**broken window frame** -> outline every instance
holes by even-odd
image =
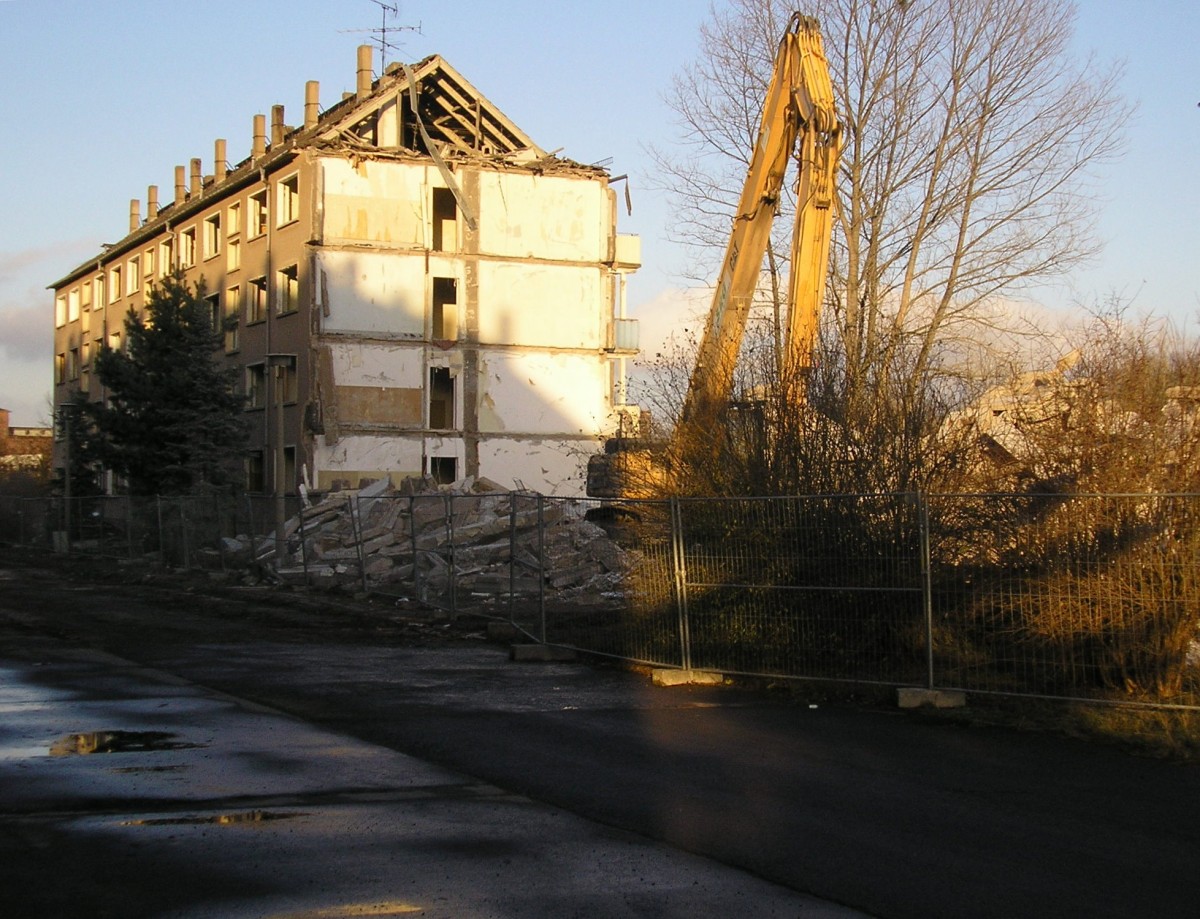
[[[299,173],[297,172],[279,180],[276,186],[276,226],[280,228],[299,221],[300,215],[299,188]]]
[[[299,278],[299,265],[295,263],[277,270],[275,280],[275,311],[277,316],[289,315],[299,310],[300,291]]]

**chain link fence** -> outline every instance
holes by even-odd
[[[298,584],[386,595],[400,602],[507,620],[535,640],[657,666],[749,675],[919,686],[984,693],[1200,707],[1200,495],[849,495],[621,502],[551,498],[531,493],[478,494],[450,489],[403,495],[383,486],[279,505],[272,498],[0,499],[0,534],[23,545],[114,558],[141,558],[168,567],[262,572]]]

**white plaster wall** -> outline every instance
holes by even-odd
[[[588,454],[600,448],[585,441],[517,441],[500,438],[490,438],[479,445],[480,474],[509,489],[518,485],[544,494],[575,497],[582,496],[586,493],[586,470]]]
[[[321,273],[323,303],[327,303],[329,315],[323,318],[323,327],[327,330],[422,338],[425,334],[426,272],[425,260],[421,255],[408,256],[395,253],[364,250],[321,250],[317,257],[318,269]]]
[[[380,437],[368,435],[342,436],[332,447],[319,442],[315,451],[315,466],[317,471],[331,472],[335,477],[341,471],[357,472],[362,471],[419,471],[422,467],[422,446],[419,438]]]
[[[600,182],[588,179],[495,172],[480,172],[479,239],[482,253],[524,258],[593,262],[601,262],[607,254],[608,198]]]
[[[609,380],[607,364],[596,355],[537,352],[501,352],[492,350],[481,353],[478,406],[480,433],[584,434],[590,436],[605,430],[610,423]]]
[[[341,386],[368,386],[414,388],[425,388],[422,352],[419,348],[389,346],[383,343],[342,343],[330,339],[329,343],[335,384]]]
[[[479,299],[478,318],[481,342],[489,344],[516,344],[533,346],[601,349],[605,343],[601,339],[603,319],[609,308],[603,297],[602,273],[599,269],[575,266],[500,262],[485,262],[479,265]]]
[[[326,244],[357,242],[385,243],[398,248],[418,248],[426,246],[426,167],[419,165],[364,160],[354,164],[342,158],[323,158],[320,162],[323,186],[323,239]]]

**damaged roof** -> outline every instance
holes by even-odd
[[[583,164],[546,152],[441,56],[434,54],[414,64],[392,63],[367,91],[348,95],[321,113],[315,123],[297,128],[282,126],[281,137],[268,145],[261,157],[252,155],[233,166],[221,177],[205,176],[198,191],[189,190],[182,200],[169,201],[129,234],[48,287],[58,289],[159,234],[165,225],[207,207],[211,201],[257,180],[261,170],[273,171],[291,160],[299,150],[313,148],[361,158],[433,158],[445,172],[449,163],[475,163],[501,169],[512,168],[541,173],[570,174],[603,178],[609,173],[602,167]]]

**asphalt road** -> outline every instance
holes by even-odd
[[[794,698],[726,688],[653,688],[642,675],[576,664],[512,664],[503,650],[438,627],[411,623],[392,611],[326,607],[295,595],[267,603],[154,589],[85,586],[52,569],[29,570],[16,557],[11,578],[0,582],[1,636],[46,635],[108,652],[462,773],[503,789],[748,871],[770,881],[882,917],[1160,917],[1200,913],[1200,769],[1151,760],[1063,738],[937,723],[892,711],[807,704]]]

